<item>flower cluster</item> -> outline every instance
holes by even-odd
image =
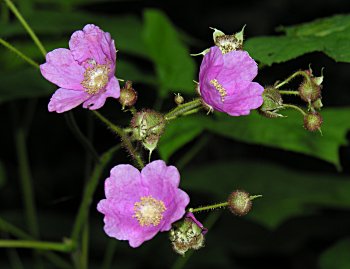
[[[324,76],[314,77],[311,69],[297,72],[286,80],[266,88],[253,81],[258,73],[258,65],[243,48],[243,29],[236,34],[226,35],[215,28],[213,33],[214,45],[202,53],[203,59],[200,68],[197,90],[200,97],[187,103],[180,94],[175,95],[174,100],[177,106],[165,114],[149,109],[136,110],[135,106],[138,96],[131,81],[126,81],[121,90],[115,74],[116,66],[116,50],[114,42],[109,33],[104,32],[97,26],[90,24],[73,33],[69,42],[69,49],[61,48],[53,50],[46,55],[46,62],[40,66],[41,74],[60,88],[54,93],[48,105],[48,111],[62,113],[81,105],[89,110],[96,110],[102,107],[108,97],[117,98],[123,109],[129,111],[133,114],[129,127],[124,129],[115,125],[95,111],[95,115],[120,137],[125,147],[141,169],[141,171],[129,164],[121,164],[114,166],[105,182],[104,189],[106,198],[98,203],[97,210],[104,215],[104,230],[108,236],[121,240],[128,240],[131,247],[138,247],[155,236],[159,232],[170,231],[170,240],[174,250],[183,256],[189,249],[198,249],[204,246],[204,236],[208,230],[195,218],[193,213],[227,206],[234,215],[242,216],[248,213],[252,205],[252,200],[262,195],[250,196],[247,192],[238,190],[231,193],[227,202],[186,210],[190,200],[189,196],[179,188],[180,174],[176,167],[167,165],[161,160],[151,162],[149,157],[149,163],[144,165],[142,154],[137,151],[141,145],[151,153],[157,146],[167,125],[172,120],[178,117],[195,113],[204,108],[210,111],[218,111],[233,116],[241,116],[250,114],[252,110],[258,109],[261,114],[271,118],[284,116],[277,112],[293,105],[284,104],[282,95],[288,92],[279,89],[297,75],[303,76],[304,80],[295,94],[308,104],[308,113],[303,112],[305,128],[311,131],[320,130],[322,119],[317,111],[322,107],[321,96],[321,84]],[[303,110],[294,106],[299,112]]]

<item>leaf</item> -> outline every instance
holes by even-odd
[[[348,44],[350,44],[350,15],[337,15],[332,17],[316,20],[311,22],[289,27],[281,27],[280,30],[284,31],[286,35],[282,36],[270,36],[252,38],[246,41],[245,48],[250,53],[253,58],[263,64],[270,65],[274,63],[280,63],[290,60],[307,53],[318,51],[325,53],[336,61],[341,62],[350,62],[350,48]]]
[[[46,96],[51,95],[54,91],[55,87],[45,80],[41,75],[38,69],[30,68],[26,69],[15,71],[7,72],[1,72],[0,75],[1,86],[0,93],[0,103],[11,100],[21,98],[26,98]]]
[[[319,261],[319,265],[321,269],[346,269],[350,268],[350,239],[348,238],[339,241],[335,244],[326,250],[321,256]]]
[[[253,210],[246,216],[270,228],[274,228],[286,220],[297,216],[314,214],[319,208],[326,207],[348,208],[350,205],[350,182],[344,177],[331,174],[328,175],[322,174],[299,172],[268,163],[249,161],[250,162],[238,161],[234,162],[206,163],[192,169],[187,172],[182,173],[182,178],[187,178],[182,183],[183,188],[189,190],[211,195],[213,199],[213,203],[226,200],[230,192],[236,189],[244,189],[253,195],[262,193],[263,197],[254,201]],[[193,208],[197,205],[191,205]]]
[[[158,149],[161,157],[163,160],[168,161],[172,154],[177,150],[194,139],[196,137],[200,135],[206,126],[205,121],[206,119],[202,117],[186,117],[182,118],[179,118],[173,121],[169,124],[167,126],[164,134],[162,135]]]
[[[180,39],[174,27],[167,17],[160,11],[150,9],[145,11],[144,16],[144,21],[143,38],[148,56],[154,61],[157,75],[159,80],[160,94],[164,96],[171,90],[186,93],[193,93],[195,87],[193,81],[195,73],[195,67],[194,60],[191,58],[187,49]]]
[[[265,118],[255,113],[252,114],[247,117],[232,117],[222,114],[206,128],[213,132],[231,138],[249,143],[258,144],[301,153],[318,158],[333,164],[340,170],[339,147],[343,145],[347,145],[346,133],[350,128],[350,121],[347,119],[350,114],[350,108],[328,108],[322,110],[321,114],[324,121],[322,128],[323,135],[317,132],[312,133],[307,131],[302,127],[303,121],[301,115],[294,111],[285,111],[281,114],[287,115],[287,118],[281,118],[273,119]]]
[[[66,11],[63,16],[61,11],[37,10],[27,18],[34,31],[46,45],[45,39],[40,37],[41,35],[51,37],[47,39],[50,41],[52,36],[56,37],[60,34],[66,34],[64,38],[68,47],[69,36],[75,31],[80,30],[87,24],[92,23],[97,25],[104,31],[109,32],[114,40],[115,40],[117,49],[123,53],[127,52],[139,56],[146,57],[143,42],[141,38],[141,32],[142,28],[141,21],[135,16],[129,14],[110,17],[105,15],[101,16],[86,12],[76,11],[72,12]],[[13,22],[15,23],[5,24],[0,22],[1,34],[3,38],[7,38],[20,35],[27,35],[26,31],[18,21]]]
[[[350,127],[350,121],[347,119],[350,114],[350,108],[327,108],[322,110],[321,114],[324,121],[322,128],[323,135],[317,132],[313,133],[306,131],[303,127],[303,117],[294,111],[283,111],[283,114],[289,116],[285,118],[277,118],[271,119],[263,117],[256,113],[252,113],[250,116],[232,117],[221,113],[216,114],[216,118],[210,117],[201,117],[181,118],[174,122],[170,123],[161,141],[159,148],[161,156],[167,160],[174,152],[193,139],[201,133],[204,129],[223,136],[248,143],[262,145],[299,153],[318,158],[333,164],[340,170],[339,147],[347,144],[346,134]]]

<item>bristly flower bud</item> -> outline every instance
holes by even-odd
[[[228,206],[231,212],[236,215],[239,216],[243,216],[245,215],[251,210],[252,206],[252,200],[256,198],[263,196],[261,195],[256,195],[252,196],[247,192],[243,190],[237,190],[233,192],[232,192],[228,198]]]
[[[278,90],[272,87],[267,87],[266,89],[265,87],[263,94],[262,93],[263,100],[263,104],[258,108],[258,112],[262,115],[269,118],[283,117],[283,115],[277,113],[279,110],[283,108],[283,100]]]
[[[137,140],[142,142],[143,146],[150,151],[150,155],[156,147],[159,140],[164,131],[166,122],[163,115],[153,110],[147,109],[136,113],[133,117],[131,121],[131,126],[133,129],[133,138]]]
[[[241,50],[243,47],[243,35],[245,26],[244,26],[241,31],[235,34],[231,35],[226,35],[221,31],[217,29],[213,28],[210,28],[214,30],[213,37],[214,42],[216,46],[218,46],[223,54],[225,54],[231,51],[237,50]]]
[[[311,113],[307,113],[304,117],[304,128],[312,132],[317,131],[317,130],[321,132],[321,126],[323,122],[323,120],[321,116],[318,112],[309,112]]]
[[[323,74],[319,77],[315,77],[312,72],[311,68],[308,69],[310,70],[306,70],[305,73],[307,75],[302,83],[299,87],[299,92],[301,99],[310,104],[316,100],[321,98],[321,93],[323,78]]]
[[[175,94],[174,101],[177,105],[180,105],[185,102],[184,101],[183,95],[182,97],[180,93],[176,93],[178,94]]]
[[[129,107],[133,106],[136,102],[138,97],[137,92],[133,89],[131,81],[126,81],[126,82],[123,88],[121,88],[120,93],[119,101],[122,106],[122,109],[125,109],[125,107]]]
[[[323,105],[321,98],[318,98],[318,99],[314,101],[311,105],[311,107],[317,110],[322,110],[320,109],[324,106]]]
[[[169,238],[172,244],[174,251],[183,256],[188,250],[193,249],[197,250],[204,246],[205,237],[204,236],[208,230],[194,217],[193,213],[190,212],[185,215],[185,218],[173,224],[173,226],[169,233]]]

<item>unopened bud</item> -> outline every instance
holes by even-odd
[[[126,107],[130,107],[134,105],[136,103],[137,99],[137,92],[133,89],[131,81],[126,81],[126,82],[123,88],[121,88],[120,93],[119,101],[122,106],[123,110]]]
[[[263,99],[263,104],[259,107],[258,112],[262,115],[269,118],[283,117],[283,115],[277,113],[279,110],[283,108],[283,101],[281,95],[278,90],[272,87],[267,87],[264,91],[262,95]]]
[[[193,213],[190,212],[186,214],[185,218],[173,224],[173,226],[169,233],[169,238],[172,244],[174,251],[183,256],[188,250],[193,249],[197,250],[204,246],[205,237],[204,236],[207,231],[199,221],[194,217]]]
[[[323,102],[322,104],[321,98],[319,98],[310,105],[315,109],[320,110],[323,106]]]
[[[312,132],[319,130],[320,132],[321,128],[319,127],[321,127],[323,120],[321,116],[318,112],[310,112],[304,116],[304,128]]]
[[[174,100],[177,105],[179,105],[183,103],[184,103],[184,99],[181,95],[180,93],[176,94],[175,95]]]
[[[252,206],[252,200],[256,198],[261,197],[261,195],[250,196],[250,194],[245,191],[241,190],[237,190],[233,192],[232,192],[228,198],[228,206],[231,212],[236,215],[239,216],[243,216],[245,215],[251,210]]]

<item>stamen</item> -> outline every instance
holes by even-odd
[[[215,79],[214,79],[210,81],[210,85],[211,83],[216,89],[219,93],[221,97],[221,101],[224,102],[225,97],[227,94],[227,93],[224,87]]]
[[[238,40],[236,39],[234,35],[220,35],[222,36],[217,36],[215,40],[215,45],[217,45],[220,49],[223,55],[224,54],[233,51],[237,49],[240,49],[240,45]]]
[[[152,224],[153,226],[157,226],[159,224],[163,217],[163,213],[166,209],[165,205],[164,205],[163,201],[155,199],[150,194],[149,196],[143,197],[140,198],[140,202],[136,202],[134,205],[134,209],[135,215],[134,213],[133,217],[136,218],[141,226],[149,226]]]
[[[99,93],[99,91],[103,89],[107,85],[109,77],[108,76],[110,69],[108,65],[102,65],[98,64],[93,60],[92,59],[89,63],[93,65],[92,67],[88,67],[85,71],[84,75],[84,79],[81,83],[85,90],[88,94],[93,95]]]

